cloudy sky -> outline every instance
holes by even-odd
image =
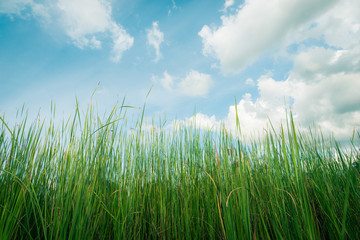
[[[221,121],[229,129],[235,129],[235,97],[241,126],[245,134],[262,131],[269,118],[275,125],[284,120],[286,109],[291,108],[298,124],[305,127],[314,124],[321,127],[324,132],[332,132],[339,138],[350,137],[353,130],[360,127],[360,0],[350,0],[159,0],[155,1],[131,0],[4,0],[0,2],[0,114],[10,120],[24,103],[30,114],[40,113],[46,116],[50,109],[51,100],[56,103],[58,112],[68,115],[74,110],[76,96],[83,107],[90,103],[91,94],[100,81],[94,100],[100,109],[110,111],[117,101],[121,101],[125,95],[127,105],[142,106],[146,100],[146,115],[150,118],[164,116],[169,120],[190,121],[195,111],[197,123],[204,128],[218,127]],[[152,90],[147,100],[146,95],[152,85]],[[140,110],[133,109],[133,114],[139,114]]]

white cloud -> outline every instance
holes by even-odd
[[[294,119],[300,130],[306,130],[308,126],[312,127],[316,126],[320,128],[325,135],[334,134],[335,138],[339,140],[344,140],[350,138],[354,129],[360,130],[360,97],[357,90],[360,89],[360,73],[347,75],[342,73],[332,75],[330,78],[321,78],[315,83],[309,83],[302,81],[298,82],[290,78],[285,81],[278,81],[266,76],[261,77],[258,81],[259,97],[253,100],[251,94],[245,94],[241,100],[237,103],[237,111],[241,129],[242,136],[247,137],[257,137],[265,133],[264,129],[269,129],[269,119],[278,132],[281,123],[285,124],[286,119],[287,105],[292,102],[292,110],[294,115]],[[236,133],[236,114],[235,105],[231,105],[229,109],[227,116],[222,119],[216,120],[215,116],[210,116],[203,114],[178,122],[186,125],[192,123],[196,119],[198,128],[216,130],[223,122],[226,129],[234,134]]]
[[[233,0],[225,0],[224,7],[224,11],[227,11],[227,9],[235,4],[235,1]]]
[[[285,119],[286,107],[285,103],[291,106],[297,123],[304,127],[314,124],[320,127],[325,134],[333,133],[337,139],[345,139],[350,137],[354,128],[360,130],[360,97],[358,93],[360,88],[360,2],[356,0],[330,1],[283,1],[248,0],[238,10],[236,14],[226,17],[222,17],[222,26],[212,29],[205,25],[199,34],[203,41],[203,52],[214,56],[219,59],[222,70],[230,72],[239,72],[260,55],[276,46],[281,50],[292,44],[297,44],[298,50],[293,55],[293,68],[289,73],[286,80],[280,81],[265,75],[257,80],[257,85],[259,97],[253,100],[251,94],[245,94],[238,104],[238,114],[243,132],[247,135],[256,132],[262,132],[262,128],[266,128],[268,117],[276,127]],[[227,128],[235,132],[235,105],[229,107],[228,116],[222,120]],[[315,46],[303,41],[308,39],[317,39],[325,44],[321,46]],[[252,80],[246,80],[246,84],[252,84]]]
[[[223,71],[228,72],[239,72],[250,63],[254,61],[258,56],[274,47],[279,46],[285,42],[305,24],[320,15],[332,5],[337,0],[296,0],[292,1],[282,0],[248,0],[239,8],[236,14],[228,16],[222,16],[222,25],[217,28],[211,28],[205,25],[199,33],[203,43],[203,53],[206,55],[211,55],[217,58],[220,62]]]
[[[264,129],[268,129],[268,125],[269,119],[276,127],[280,123],[284,121],[286,115],[286,111],[284,107],[284,98],[280,97],[279,98],[272,96],[272,92],[275,88],[268,89],[267,87],[271,85],[272,79],[266,77],[262,77],[258,84],[259,89],[261,94],[260,97],[255,100],[251,99],[251,94],[245,94],[236,106],[242,134],[247,137],[254,136],[264,133]],[[224,120],[225,126],[231,131],[235,134],[236,128],[236,114],[235,105],[229,106],[229,111],[227,116]]]
[[[168,12],[168,16],[170,16],[172,12],[172,10],[177,9],[178,8],[176,4],[175,0],[172,0],[172,9],[169,9]]]
[[[11,0],[0,2],[0,13],[20,16],[21,17],[33,17],[43,22],[48,22],[52,21],[61,25],[64,31],[71,39],[74,45],[80,48],[90,48],[97,49],[101,48],[101,40],[110,35],[113,41],[113,55],[111,59],[116,63],[121,59],[122,53],[132,47],[134,39],[125,31],[123,27],[112,20],[112,8],[109,1],[105,0],[59,0],[55,3],[51,1],[43,1],[39,3],[32,0]]]
[[[186,95],[191,96],[206,96],[208,93],[213,83],[213,81],[210,75],[202,73],[192,70],[186,76],[179,84],[179,88],[180,92]]]
[[[164,73],[164,77],[161,79],[160,80],[161,85],[166,89],[170,91],[172,91],[174,86],[174,78],[165,71]]]
[[[211,75],[203,73],[194,70],[190,70],[185,77],[181,79],[169,75],[165,70],[163,78],[159,79],[160,84],[169,91],[173,91],[185,95],[193,97],[205,97],[209,92],[213,84],[213,79],[212,81]]]
[[[286,112],[286,107],[290,105],[294,115],[295,122],[305,129],[314,125],[320,128],[325,135],[333,134],[339,140],[349,139],[354,129],[360,130],[360,96],[359,92],[360,86],[360,54],[356,48],[352,51],[344,50],[328,49],[324,47],[312,47],[300,52],[294,56],[294,67],[290,72],[287,79],[283,81],[277,80],[265,75],[256,80],[259,97],[254,98],[248,93],[244,95],[237,105],[237,110],[241,128],[243,134],[247,137],[265,133],[263,129],[267,129],[269,119],[277,130],[281,123],[285,124]],[[214,125],[219,126],[222,121],[225,127],[233,133],[236,131],[236,117],[235,104],[229,107],[228,115],[225,118],[217,120],[213,116],[201,115],[202,122],[210,122]],[[252,83],[251,79],[245,82]],[[201,125],[199,127],[206,128]]]
[[[315,27],[311,28],[305,36],[319,38],[323,38],[328,45],[338,48],[346,49],[359,48],[360,30],[360,1],[356,0],[342,0],[322,16],[317,19],[314,23]]]
[[[123,28],[115,23],[113,23],[112,26],[111,30],[113,38],[114,45],[113,48],[113,54],[112,59],[115,63],[119,62],[122,56],[123,52],[131,48],[133,44],[134,40],[134,38],[129,35]]]
[[[28,7],[35,3],[31,0],[12,0],[8,1],[1,1],[0,4],[0,13],[10,14],[14,14],[21,15],[22,11],[23,11]]]
[[[291,78],[298,81],[313,82],[317,80],[322,77],[329,77],[334,74],[340,73],[342,72],[346,74],[356,73],[360,72],[360,49],[342,50],[327,49],[323,47],[312,47],[298,53],[294,58],[294,65],[293,69],[290,74]]]
[[[106,2],[95,0],[59,0],[57,6],[61,12],[62,16],[62,21],[66,32],[71,38],[77,46],[81,48],[89,46],[93,47],[92,41],[90,40],[88,36],[108,30],[111,23],[111,6]]]
[[[339,55],[339,50],[332,50],[316,47],[304,52],[300,52],[295,58],[295,65],[288,78],[284,81],[278,81],[266,75],[261,77],[257,80],[257,86],[260,96],[254,100],[250,94],[245,94],[242,99],[238,102],[237,107],[242,133],[246,136],[255,136],[260,133],[264,133],[263,129],[267,129],[269,119],[275,127],[279,127],[281,122],[285,124],[286,110],[287,105],[291,105],[296,123],[305,128],[314,125],[320,127],[323,133],[327,135],[333,133],[337,139],[348,139],[351,135],[354,128],[360,130],[360,96],[359,92],[360,86],[360,69],[356,68],[359,62],[359,54],[354,54],[347,52],[342,52]],[[235,105],[229,107],[228,116],[220,121],[224,122],[226,128],[230,130],[234,133],[236,128],[236,122]],[[349,72],[343,71],[342,65],[348,65]]]
[[[35,2],[32,0],[11,0],[9,1],[1,1],[0,4],[0,14],[17,15],[21,17],[28,17],[32,15],[36,17],[42,22],[47,22],[51,19],[48,13],[48,7],[43,4]]]
[[[357,119],[360,114],[360,95],[357,93],[360,88],[360,53],[357,48],[351,51],[328,49],[315,47],[299,53],[295,58],[294,63],[294,68],[290,74],[287,81],[292,84],[294,101],[294,108],[299,114],[299,118],[302,122],[307,124],[314,121],[327,130],[336,129],[337,132],[349,133],[355,127],[359,127],[360,123]]]
[[[219,129],[220,125],[220,122],[216,120],[216,118],[214,115],[209,117],[209,116],[206,115],[201,113],[197,113],[196,115],[188,118],[185,118],[185,120],[181,120],[175,121],[170,124],[172,127],[191,126],[195,127],[199,129],[210,130],[215,130]]]
[[[101,42],[96,37],[96,35],[110,32],[113,40],[113,55],[111,59],[115,62],[119,62],[123,53],[133,45],[133,38],[124,30],[122,26],[115,23],[112,19],[111,13],[112,9],[110,3],[104,0],[59,0],[57,7],[61,10],[61,20],[64,26],[66,32],[74,42],[74,44],[80,48],[88,47],[93,48],[101,48]]]
[[[253,86],[255,86],[254,80],[251,78],[247,78],[249,79],[246,79],[245,83],[248,85]]]
[[[147,38],[148,44],[154,48],[156,52],[156,56],[155,61],[156,63],[161,57],[160,46],[161,44],[164,40],[164,35],[160,30],[158,24],[158,22],[154,22],[152,23],[152,27],[151,29],[147,29]]]

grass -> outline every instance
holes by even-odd
[[[301,133],[297,131],[291,115],[285,126],[277,133],[273,128],[268,129],[264,139],[250,142],[241,141],[241,137],[233,137],[224,127],[216,132],[198,130],[193,126],[181,126],[168,131],[161,127],[146,131],[142,129],[144,113],[140,116],[135,130],[128,130],[124,104],[116,107],[105,117],[96,116],[91,105],[83,115],[76,107],[75,115],[56,126],[52,120],[47,122],[38,120],[29,124],[25,116],[19,125],[10,129],[4,118],[0,120],[0,239],[360,239],[360,167],[359,132],[355,132],[348,151],[344,151],[334,139],[324,139],[318,132]]]

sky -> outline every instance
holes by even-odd
[[[339,139],[350,138],[354,130],[360,127],[360,1],[353,0],[163,0],[0,0],[0,114],[8,121],[15,121],[16,110],[25,105],[30,117],[50,115],[51,101],[55,102],[58,116],[68,116],[75,110],[75,97],[83,109],[93,101],[101,111],[109,111],[126,96],[126,105],[142,107],[146,101],[146,117],[150,119],[166,116],[170,125],[173,121],[188,123],[194,120],[199,127],[206,129],[216,129],[222,124],[231,131],[236,129],[235,110],[236,105],[243,134],[248,135],[264,132],[269,120],[276,126],[284,122],[287,111],[292,110],[296,123],[302,128],[315,126]],[[130,114],[139,115],[142,109],[131,109]],[[97,90],[92,99],[92,93],[98,85]]]

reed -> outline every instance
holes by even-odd
[[[140,116],[134,130],[130,130],[125,117],[127,107],[123,103],[101,118],[90,105],[83,115],[77,106],[74,115],[57,126],[52,120],[28,123],[25,115],[19,125],[11,129],[4,119],[0,119],[0,239],[360,239],[360,168],[359,132],[355,132],[346,152],[334,139],[325,139],[319,134],[312,132],[302,133],[297,131],[291,114],[286,125],[277,132],[271,127],[262,140],[244,142],[241,137],[231,135],[224,127],[217,131],[204,131],[192,126],[178,126],[171,130],[163,128],[161,121],[156,129],[146,130],[142,128],[144,113]]]

